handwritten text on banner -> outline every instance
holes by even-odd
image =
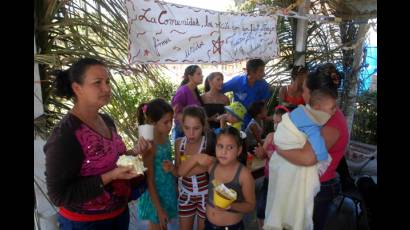
[[[277,16],[255,16],[248,14],[225,13],[186,6],[151,0],[127,0],[126,4],[129,26],[129,64],[138,63],[227,63],[253,58],[271,59],[277,56],[278,50],[276,31]]]

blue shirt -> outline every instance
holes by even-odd
[[[318,161],[327,160],[328,156],[328,152],[323,138],[320,131],[321,126],[313,121],[311,119],[306,113],[303,107],[299,106],[290,113],[289,116],[291,120],[298,129],[299,130],[306,134],[309,141],[313,149],[315,154]]]
[[[228,82],[224,83],[222,89],[221,88],[222,93],[233,91],[234,95],[234,101],[240,101],[247,109],[254,101],[264,101],[270,98],[271,94],[269,90],[269,84],[264,79],[260,80],[256,80],[253,86],[249,86],[247,80],[247,74],[243,74],[234,77]]]
[[[230,92],[232,91],[234,95],[234,101],[239,101],[248,109],[253,102],[260,101],[265,101],[271,97],[271,93],[269,89],[269,84],[264,79],[260,80],[256,80],[253,86],[249,86],[247,80],[247,74],[243,74],[234,77],[227,82],[223,84],[221,91],[223,93]],[[247,112],[244,119],[243,127],[247,127],[248,123],[250,122],[251,118]]]

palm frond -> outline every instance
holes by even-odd
[[[83,57],[92,57],[97,59],[104,60],[111,73],[112,91],[112,102],[102,110],[119,119],[118,130],[126,135],[126,139],[133,141],[137,133],[135,129],[136,105],[152,96],[149,92],[139,90],[154,81],[157,86],[161,84],[173,89],[164,79],[160,66],[148,65],[129,65],[127,60],[128,48],[128,26],[124,2],[120,0],[98,0],[50,1],[38,0],[36,4],[36,35],[39,49],[33,60],[39,64],[42,83],[43,101],[46,115],[35,122],[35,131],[42,132],[46,135],[57,121],[64,115],[71,106],[72,102],[56,97],[52,92],[52,84],[54,77],[50,74],[56,69],[66,68],[77,59]],[[169,91],[165,91],[163,97],[170,99]]]

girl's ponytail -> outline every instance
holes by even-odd
[[[141,103],[138,108],[137,111],[137,117],[138,125],[142,125],[145,124],[146,121],[145,116],[148,105],[148,103]]]

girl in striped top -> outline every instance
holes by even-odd
[[[179,197],[178,200],[179,205],[180,229],[193,229],[195,215],[197,218],[197,223],[198,229],[204,229],[205,211],[206,201],[208,193],[208,176],[205,169],[199,166],[192,169],[191,172],[193,172],[192,176],[179,177],[178,182]],[[183,137],[176,140],[175,145],[175,159],[176,167],[173,167],[171,162],[164,163],[164,170],[173,172],[176,177],[177,175],[177,168],[182,162],[194,155],[207,152],[207,144],[210,145],[205,131],[207,127],[207,118],[204,109],[198,106],[188,106],[183,110],[182,127],[184,133]]]

